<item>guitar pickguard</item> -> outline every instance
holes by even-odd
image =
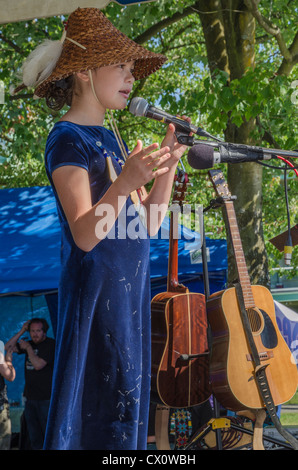
[[[261,339],[263,344],[265,348],[268,348],[273,349],[277,347],[278,343],[278,338],[273,324],[269,316],[264,310],[260,310],[263,316],[265,325],[263,330],[261,334]]]
[[[265,348],[273,349],[277,347],[278,340],[275,328],[269,315],[264,310],[259,308],[254,307],[247,309],[247,314],[253,336],[260,336],[262,343]]]

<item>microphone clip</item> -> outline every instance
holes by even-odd
[[[176,137],[179,144],[190,146],[193,146],[194,144],[194,136],[189,136],[188,134],[181,132],[175,132]]]

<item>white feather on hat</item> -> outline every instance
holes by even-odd
[[[34,87],[50,76],[55,67],[58,60],[61,54],[63,45],[63,41],[59,40],[55,40],[55,41],[47,39],[33,50],[25,61],[22,67],[22,72],[23,82],[25,86],[30,87]]]
[[[64,30],[61,40],[52,40],[46,39],[31,52],[22,65],[22,83],[15,88],[11,88],[11,94],[13,95],[25,87],[34,87],[41,83],[49,77],[53,71],[62,52],[63,45],[66,35],[66,31]]]

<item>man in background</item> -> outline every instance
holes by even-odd
[[[11,347],[20,354],[25,354],[25,385],[24,389],[25,405],[24,415],[30,441],[31,448],[34,450],[39,450],[43,448],[43,444],[45,433],[51,394],[52,379],[55,350],[55,339],[47,337],[47,333],[49,326],[46,320],[42,318],[34,318],[25,323],[17,334],[5,344]],[[31,336],[30,340],[19,339],[27,330]]]

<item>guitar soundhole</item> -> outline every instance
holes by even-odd
[[[272,349],[276,347],[278,343],[278,339],[276,331],[274,326],[270,317],[264,310],[256,308],[247,308],[247,313],[251,328],[251,330],[254,335],[260,335],[264,347]]]
[[[263,317],[258,310],[253,308],[249,308],[247,311],[247,313],[251,328],[253,334],[260,334],[264,326],[264,321]]]

